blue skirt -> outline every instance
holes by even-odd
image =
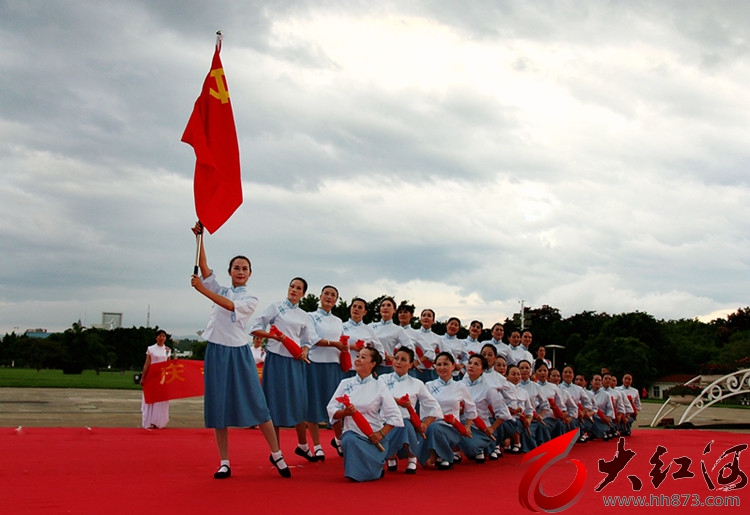
[[[408,446],[408,453],[414,456],[418,455],[420,442],[424,440],[421,435],[417,433],[410,420],[405,418],[403,427],[393,427],[387,436],[389,445],[386,449],[386,456],[390,458],[398,454],[405,455],[398,452]]]
[[[497,429],[495,433],[495,437],[497,442],[499,446],[505,439],[510,438],[515,434],[519,434],[524,431],[523,426],[519,420],[514,418],[512,419],[503,421]]]
[[[409,370],[409,375],[420,380],[425,383],[434,380],[438,378],[437,374],[434,369],[422,369],[418,371],[414,369]]]
[[[471,433],[472,437],[470,438],[462,436],[458,446],[468,458],[473,458],[481,452],[490,453],[495,449],[496,445],[486,434],[474,426]]]
[[[308,395],[305,421],[310,422],[324,422],[329,420],[326,408],[344,375],[339,364],[340,363],[318,363],[312,362],[307,369],[307,389]]]
[[[462,437],[458,431],[442,420],[437,420],[428,426],[426,433],[426,439],[421,443],[418,456],[419,462],[424,466],[430,456],[430,450],[435,451],[438,457],[451,463],[454,461],[453,448],[461,441]]]
[[[366,438],[355,431],[347,431],[342,434],[341,443],[343,453],[345,477],[349,478],[356,481],[370,481],[380,479],[383,475],[386,453],[381,451]],[[380,442],[387,450],[389,446],[388,440],[390,434]]]
[[[228,427],[247,427],[261,424],[271,419],[268,407],[262,392],[257,370],[249,345],[238,347],[231,347],[208,342],[204,359],[204,420],[206,428],[224,429]]]
[[[268,352],[265,360],[262,387],[274,425],[278,427],[292,427],[305,421],[305,415],[307,404],[306,378],[307,374],[307,365],[304,361]]]
[[[376,370],[377,376],[380,376],[394,372],[392,366],[383,365],[379,365]]]

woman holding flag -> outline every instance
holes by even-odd
[[[146,403],[144,395],[141,403],[142,419],[142,427],[148,429],[160,429],[166,427],[169,420],[169,401],[165,401],[150,403]],[[148,347],[146,353],[146,359],[142,371],[139,384],[143,385],[146,376],[152,363],[159,363],[171,359],[171,349],[165,345],[167,338],[167,333],[162,328],[156,332],[156,343]]]
[[[269,459],[282,477],[291,478],[291,472],[284,460],[261,386],[252,353],[246,337],[246,326],[259,300],[247,291],[246,285],[252,273],[250,260],[243,256],[237,256],[230,261],[228,270],[232,283],[232,288],[220,286],[212,270],[208,266],[202,236],[199,239],[199,267],[202,278],[194,273],[191,278],[191,287],[215,303],[203,337],[208,341],[204,361],[204,380],[205,384],[204,415],[206,427],[213,428],[220,459],[220,467],[214,475],[215,479],[224,479],[231,476],[228,439],[228,427],[248,427],[258,425],[268,444],[271,452]],[[199,222],[191,229],[196,236],[202,235],[203,225]]]

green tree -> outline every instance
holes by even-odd
[[[317,311],[319,304],[319,299],[315,294],[310,293],[301,299],[300,298],[299,306],[302,310],[311,313]]]

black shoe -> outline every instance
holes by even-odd
[[[341,457],[343,457],[343,451],[340,444],[337,444],[335,438],[332,438],[331,442],[330,442],[332,447],[336,450],[337,454]]]
[[[396,459],[388,459],[387,462],[387,470],[390,472],[395,472],[398,470],[397,461]]]
[[[454,467],[454,463],[449,462],[445,461],[440,461],[442,462],[439,462],[437,467],[438,469],[443,471],[452,470]]]
[[[317,459],[313,453],[308,449],[308,451],[305,451],[299,447],[298,446],[295,450],[295,454],[303,457],[310,462],[315,462],[318,460]]]
[[[414,475],[417,473],[416,463],[412,464],[409,464],[405,470],[405,474]],[[413,465],[413,468],[410,468],[411,465]]]
[[[321,462],[325,461],[326,457],[324,451],[321,449],[323,448],[319,448],[314,450],[314,454],[316,461]]]
[[[229,478],[231,475],[231,470],[229,466],[225,465],[221,465],[218,470],[214,475],[215,480],[216,479],[222,479]]]
[[[291,472],[288,466],[284,468],[279,468],[278,462],[283,461],[283,456],[276,460],[273,459],[273,455],[269,455],[269,461],[273,464],[280,475],[285,478],[291,478]]]

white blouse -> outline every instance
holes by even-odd
[[[254,324],[250,330],[251,333],[258,330],[269,331],[271,325],[275,325],[282,333],[292,339],[301,347],[309,347],[320,340],[312,329],[312,323],[307,312],[299,308],[299,304],[292,305],[289,299],[274,303],[266,307],[259,317],[255,319]],[[291,353],[286,349],[282,343],[274,339],[268,338],[265,351],[287,357],[292,357]]]
[[[510,420],[511,416],[507,406],[497,389],[491,385],[480,375],[474,382],[466,374],[461,382],[465,384],[476,405],[479,417],[484,421],[487,426],[491,425],[490,418],[505,420]]]
[[[245,286],[227,288],[219,284],[213,271],[209,276],[202,279],[202,284],[211,291],[231,300],[234,304],[234,311],[227,310],[215,303],[210,318],[206,328],[202,335],[206,340],[216,344],[235,347],[247,345],[248,341],[246,326],[256,308],[258,301],[257,297],[250,295]]]
[[[349,336],[349,343],[353,344],[360,340],[364,341],[366,346],[374,348],[380,353],[382,358],[385,359],[385,351],[379,339],[371,327],[361,322],[355,322],[350,319],[348,321],[344,322],[342,328],[343,334]],[[353,363],[359,351],[354,350],[350,350]]]
[[[443,414],[438,401],[428,392],[427,388],[423,382],[407,374],[400,376],[395,372],[379,376],[378,381],[384,384],[393,398],[399,399],[407,394],[412,405],[416,410],[417,401],[419,404],[419,413],[421,420],[427,417],[442,418]],[[409,413],[407,408],[399,407],[403,418],[409,418]]]
[[[386,423],[394,427],[403,427],[403,418],[400,410],[393,397],[384,384],[375,379],[371,374],[363,379],[356,375],[353,377],[344,379],[340,383],[327,406],[327,410],[331,424],[335,423],[334,415],[337,411],[345,408],[344,404],[336,399],[346,394],[351,402],[370,424],[373,431],[380,431]],[[358,427],[350,415],[343,418],[343,431],[354,431],[366,437]]]
[[[473,419],[477,417],[477,411],[476,406],[465,384],[450,379],[446,382],[440,378],[426,383],[427,390],[439,403],[444,415],[453,415],[457,420],[460,416],[461,404],[463,401],[464,416],[468,419]]]
[[[339,341],[343,331],[343,324],[340,318],[320,308],[314,313],[307,313],[312,323],[312,329],[318,342],[323,339],[330,341]],[[313,362],[320,363],[338,363],[341,351],[335,347],[321,347],[316,343],[310,350],[308,354],[308,359]]]

